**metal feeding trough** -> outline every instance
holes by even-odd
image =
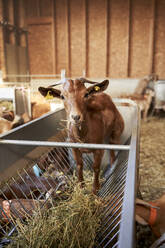
[[[161,110],[161,109],[165,110],[165,80],[159,80],[155,83],[154,87],[155,95],[155,104],[154,109],[157,110]]]
[[[105,199],[105,206],[103,210],[102,221],[100,229],[96,238],[97,247],[125,247],[130,248],[134,246],[135,242],[135,229],[134,208],[137,189],[136,185],[138,174],[139,138],[139,113],[136,104],[129,100],[114,100],[125,120],[125,130],[122,139],[122,145],[92,144],[68,143],[65,127],[62,121],[66,118],[64,109],[47,114],[42,117],[15,129],[0,137],[0,171],[1,175],[0,180],[1,184],[0,197],[0,239],[0,247],[9,242],[11,234],[17,229],[9,215],[23,219],[23,212],[29,212],[34,206],[31,199],[39,201],[42,206],[47,204],[47,199],[52,194],[56,195],[59,189],[65,191],[65,185],[69,179],[72,183],[72,175],[75,168],[75,163],[72,156],[71,147],[86,147],[90,149],[96,148],[108,151],[112,149],[116,150],[117,158],[113,165],[113,170],[111,170],[106,161],[106,154],[104,160],[105,165],[102,169],[102,175],[105,179],[98,194],[101,198]],[[92,169],[92,156],[88,155],[84,155],[84,164],[86,169]],[[52,177],[51,165],[56,167],[55,173]],[[10,207],[10,215],[8,210]]]

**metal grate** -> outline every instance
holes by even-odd
[[[104,199],[104,208],[101,214],[102,221],[100,229],[96,237],[96,247],[128,247],[126,248],[133,247],[134,233],[134,229],[133,225],[134,221],[134,200],[136,193],[136,176],[137,164],[138,142],[138,113],[135,107],[135,116],[132,128],[132,135],[126,146],[106,146],[107,149],[115,149],[115,147],[119,150],[113,172],[109,170],[103,171],[105,179],[98,194],[98,195]],[[28,161],[28,166],[24,165],[21,171],[10,178],[9,182],[5,182],[4,186],[0,191],[0,198],[7,201],[5,203],[9,204],[11,213],[22,221],[24,217],[24,212],[29,213],[34,207],[34,201],[31,199],[38,201],[41,207],[48,203],[48,199],[52,194],[55,198],[58,194],[58,190],[63,191],[67,185],[68,182],[72,182],[73,172],[76,166],[72,156],[71,149],[75,144],[67,143],[66,132],[60,130],[55,136],[58,143],[58,147],[55,147],[55,142],[53,142],[52,147],[43,152],[35,159]],[[4,236],[10,237],[17,228],[1,206],[0,209],[0,218],[5,221],[0,223],[1,246],[10,240]],[[11,150],[12,144],[19,146],[19,152],[24,151],[24,148],[31,145],[34,150],[34,144],[43,146],[44,142],[26,141],[27,140],[22,141],[10,140],[10,134],[6,140],[0,140],[0,146],[5,146]],[[92,169],[92,157],[87,154],[83,155],[84,163],[84,167],[87,169]],[[101,149],[105,149],[105,145],[98,145]],[[45,146],[51,146],[50,143],[45,142]],[[130,230],[129,232],[123,228],[123,226]],[[77,146],[82,146],[86,144],[77,144]],[[91,144],[90,149],[95,146]],[[14,202],[9,200],[15,198]],[[43,123],[45,123],[45,119],[43,117]],[[128,210],[130,218],[127,218],[128,216]]]

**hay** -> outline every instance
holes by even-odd
[[[164,169],[165,161],[165,138],[164,134],[165,126],[165,120],[164,118],[152,117],[153,118],[149,118],[148,122],[142,122],[141,128],[140,151],[140,188],[142,195],[145,200],[152,200],[160,197],[165,191],[165,167]]]
[[[5,111],[13,111],[13,105],[12,101],[0,101],[0,109],[3,108],[5,108]]]
[[[21,223],[21,221],[17,219],[16,222],[18,234],[12,237],[13,242],[7,247],[27,248],[26,247],[36,248],[43,247],[57,247],[61,248],[76,247],[93,247],[96,234],[100,225],[100,217],[101,201],[95,196],[91,192],[91,183],[86,182],[87,187],[83,189],[77,183],[73,190],[71,185],[66,193],[62,196],[63,200],[56,200],[55,205],[54,204],[48,209],[42,210],[38,208],[32,217],[28,216],[26,219],[26,223]],[[90,186],[90,190],[88,189]]]

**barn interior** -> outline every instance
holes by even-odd
[[[165,1],[161,0],[32,0],[0,0],[0,118],[11,118],[7,128],[0,132],[0,186],[0,247],[4,247],[11,242],[11,238],[17,229],[15,224],[3,206],[3,201],[7,201],[11,208],[10,201],[14,199],[13,203],[19,219],[24,222],[23,208],[29,211],[28,204],[32,204],[32,198],[39,202],[43,200],[47,202],[46,194],[56,198],[60,186],[63,192],[63,185],[72,180],[72,175],[76,165],[71,152],[72,144],[68,143],[66,131],[66,118],[62,100],[56,99],[47,100],[38,93],[38,86],[47,87],[67,78],[85,78],[98,82],[108,79],[109,85],[105,92],[111,96],[117,108],[121,110],[126,127],[125,131],[124,142],[119,145],[112,144],[106,147],[107,151],[113,149],[119,152],[112,171],[108,169],[102,171],[104,180],[98,195],[105,200],[103,221],[100,230],[100,235],[96,234],[96,239],[99,243],[94,247],[117,247],[121,248],[142,247],[149,247],[153,244],[158,248],[165,240],[158,242],[158,237],[149,226],[142,226],[135,221],[136,207],[136,197],[148,202],[156,200],[165,192],[165,184],[164,155],[165,149],[164,132],[165,122],[164,118],[165,104],[165,24]],[[20,188],[20,180],[24,181],[25,174],[29,177],[33,185],[37,184],[37,194],[32,197],[21,188],[19,197],[12,189],[14,183]],[[48,178],[42,175],[35,180],[30,175],[41,166],[45,169],[49,164],[56,164],[59,173],[63,173],[61,179],[59,174],[53,182],[52,175],[47,168]],[[87,155],[83,157],[86,171],[92,171],[92,157]],[[20,116],[20,126],[13,129],[16,115]],[[27,187],[28,181],[23,182]],[[7,196],[7,189],[11,191]],[[49,193],[52,187],[54,192]],[[100,143],[99,149],[103,149]],[[56,88],[61,89],[61,85]]]

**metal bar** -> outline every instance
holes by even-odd
[[[120,219],[120,217],[121,213],[119,213],[113,220],[112,222],[109,222],[109,224],[104,231],[105,232],[101,234],[103,235],[103,237],[100,243],[99,244],[100,246],[103,242],[104,243],[105,240],[109,237],[112,232],[113,234],[114,229],[119,225],[119,223],[118,221],[115,225],[114,222],[118,220],[116,219]],[[102,234],[106,233],[108,230],[109,229],[111,230],[105,235]],[[122,209],[121,208],[120,206],[118,210]],[[111,225],[113,227],[110,229]],[[113,225],[114,223],[114,227]],[[114,217],[114,214],[113,215]]]
[[[104,247],[104,248],[109,247],[110,247],[109,244],[113,241],[114,237],[115,239],[116,237],[119,233],[119,231],[117,231],[115,235],[108,241]],[[117,226],[116,225],[116,227],[117,227]]]
[[[119,238],[119,246],[117,247],[121,248],[123,247],[132,248],[134,245],[135,223],[135,218],[134,214],[135,208],[134,204],[136,195],[136,173],[137,167],[136,169],[137,153],[137,148],[136,150],[137,143],[138,123],[138,108],[134,115],[134,120],[132,132],[131,145],[131,149],[129,154],[128,165],[125,188],[124,193],[123,204],[121,216],[121,220]],[[128,236],[128,232],[129,234],[129,239]]]
[[[52,147],[59,147],[76,148],[94,149],[100,149],[105,150],[103,149],[112,150],[130,150],[130,145],[113,145],[99,144],[77,143],[57,142],[39,141],[20,140],[4,140],[0,139],[0,144],[9,144],[18,145],[31,146],[35,146]]]
[[[57,77],[57,76],[61,77],[61,74],[54,74],[50,75],[44,74],[36,74],[32,75],[28,74],[29,75],[25,74],[26,75],[22,74],[21,75],[11,74],[9,75],[7,74],[8,77],[43,77],[50,78]]]

